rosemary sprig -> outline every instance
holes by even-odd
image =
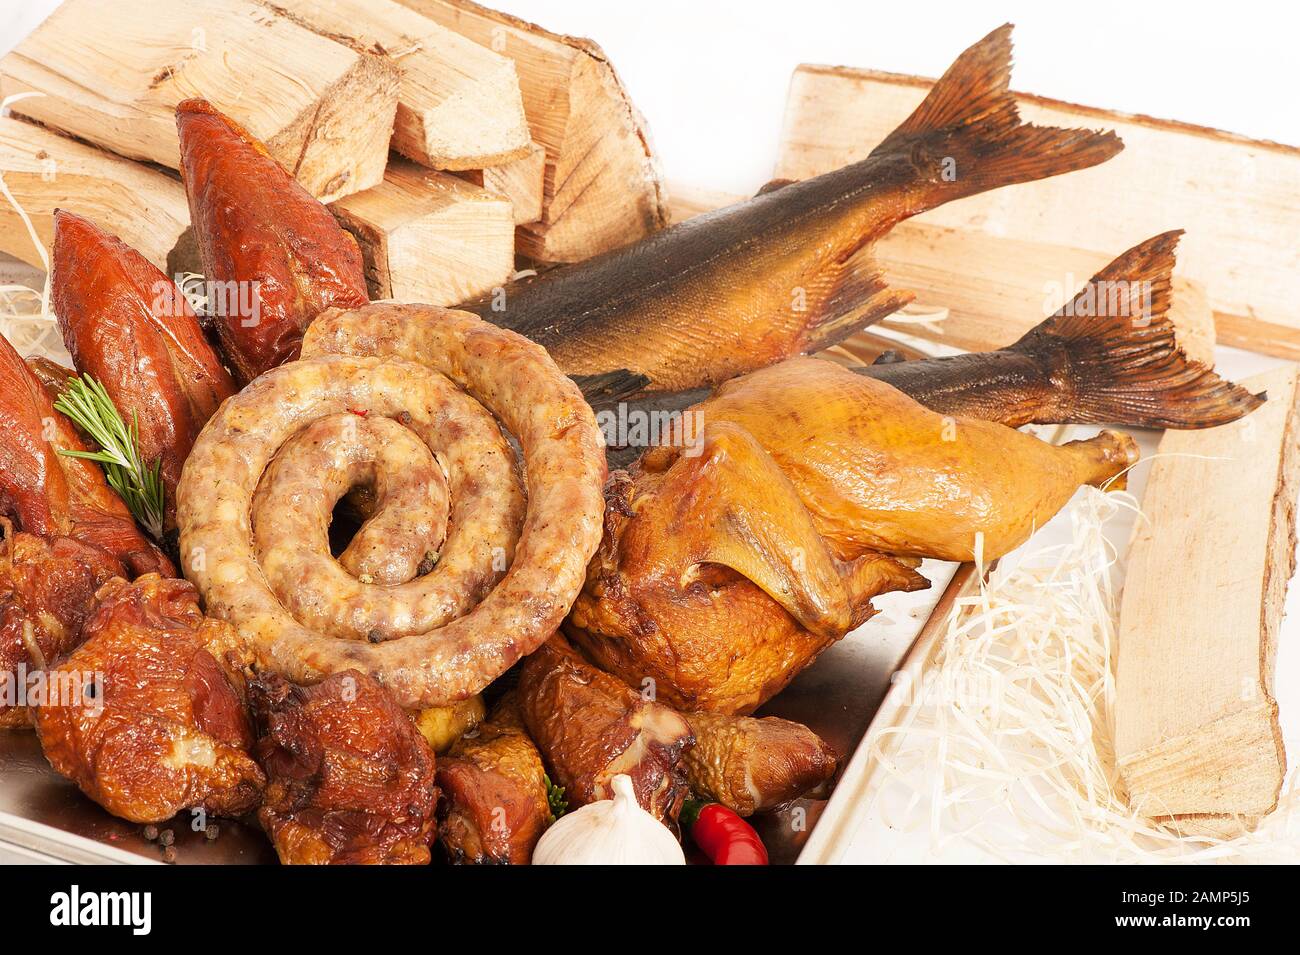
[[[67,390],[53,403],[55,407],[89,435],[100,447],[100,451],[59,450],[60,454],[95,461],[102,466],[108,483],[122,498],[137,521],[155,540],[162,541],[165,492],[161,477],[161,459],[149,467],[143,460],[139,448],[137,415],[133,412],[131,425],[126,424],[102,384],[89,375],[69,379]]]
[[[568,802],[565,796],[565,788],[557,786],[550,780],[549,776],[544,774],[543,779],[547,791],[548,805],[550,816],[548,822],[552,823],[559,817],[565,814],[568,808]]]

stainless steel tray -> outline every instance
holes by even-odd
[[[83,795],[48,765],[32,730],[0,730],[0,862],[157,862],[162,860],[161,845],[144,837],[144,827],[113,817]],[[925,593],[889,595],[880,600],[881,615],[825,652],[782,693],[759,712],[804,722],[828,741],[847,763],[889,688],[891,677],[901,664],[951,574],[951,566],[935,562],[923,570],[935,583]],[[277,861],[270,844],[256,828],[225,819],[216,820],[220,833],[214,841],[191,829],[188,813],[157,829],[172,829],[176,864],[263,864]],[[787,809],[755,819],[774,864],[794,863],[825,806],[825,799],[802,799]]]

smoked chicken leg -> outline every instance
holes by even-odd
[[[39,697],[33,699],[28,691],[42,682],[44,669],[75,648],[82,638],[83,623],[94,607],[94,597],[100,586],[125,572],[120,563],[101,549],[63,536],[47,538],[14,530],[11,520],[0,519],[5,538],[0,543],[0,676],[6,692],[0,695],[0,728],[22,726],[28,722],[30,707],[41,703]]]
[[[635,685],[653,678],[661,700],[682,709],[747,713],[780,690],[822,650],[872,615],[871,598],[888,591],[920,589],[928,583],[914,571],[915,558],[992,559],[1010,551],[1055,514],[1080,485],[1112,482],[1138,458],[1133,440],[1114,431],[1057,448],[1000,424],[933,413],[892,387],[820,359],[796,358],[729,382],[698,408],[705,427],[699,447],[659,447],[647,453],[629,475],[612,479],[607,490],[606,535],[564,629],[598,664]]]
[[[408,715],[382,686],[362,672],[340,671],[311,686],[299,686],[269,672],[250,683],[250,702],[260,736],[254,750],[268,780],[258,817],[284,864],[427,864],[436,831],[435,755]]]
[[[439,838],[452,864],[529,864],[536,843],[548,825],[550,812],[545,772],[541,756],[524,727],[516,694],[510,692],[498,702],[489,720],[454,743],[449,756],[437,759],[437,783],[440,791]]]

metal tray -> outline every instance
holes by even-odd
[[[779,716],[805,723],[827,740],[847,763],[890,686],[892,676],[906,656],[946,584],[954,566],[930,561],[922,571],[935,582],[930,590],[917,594],[893,594],[880,599],[881,614],[825,652],[758,714]],[[47,764],[32,730],[0,730],[0,862],[149,863],[163,860],[159,843],[145,838],[144,827],[115,818],[88,799]],[[225,819],[216,820],[220,834],[212,840],[191,828],[191,818],[185,813],[157,829],[173,831],[176,864],[268,864],[277,861],[270,844],[256,828]],[[825,806],[825,799],[802,799],[784,810],[754,819],[775,865],[795,862]]]

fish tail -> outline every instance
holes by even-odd
[[[1097,274],[1071,301],[1006,350],[1031,357],[1049,373],[1053,408],[1034,420],[1076,423],[1112,423],[1151,428],[1199,429],[1229,423],[1256,409],[1267,398],[1224,380],[1203,364],[1190,359],[1176,342],[1175,327],[1167,315],[1172,299],[1171,278],[1180,230],[1160,234],[1130,249]]]
[[[1009,90],[1012,51],[1011,24],[1005,24],[965,51],[940,78],[917,109],[871,153],[872,158],[901,153],[924,171],[921,187],[908,190],[916,205],[907,211],[913,215],[949,201],[1010,184],[1028,182],[1097,165],[1118,153],[1124,145],[1113,132],[1036,126],[1021,122],[1015,97]]]

